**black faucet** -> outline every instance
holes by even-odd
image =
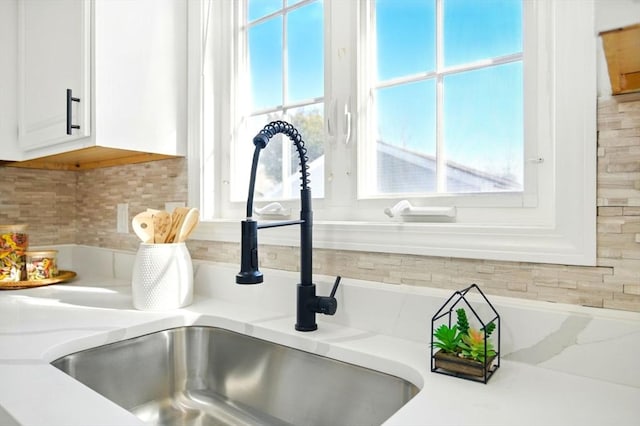
[[[299,331],[313,331],[317,329],[315,314],[320,313],[328,315],[334,315],[337,309],[337,301],[334,296],[341,278],[337,277],[329,297],[316,296],[316,288],[312,278],[312,241],[313,215],[311,207],[311,190],[308,186],[309,178],[306,150],[301,136],[294,126],[284,121],[275,121],[268,124],[254,137],[253,142],[255,146],[251,171],[246,211],[246,220],[241,221],[241,270],[236,276],[236,284],[257,284],[263,282],[263,275],[259,268],[257,234],[258,229],[294,225],[300,225],[300,282],[297,286],[297,315],[295,329]],[[286,221],[260,224],[252,219],[255,184],[260,151],[265,148],[272,137],[280,133],[287,135],[295,145],[299,157],[301,177],[301,201],[300,220]]]

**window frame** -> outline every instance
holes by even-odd
[[[325,0],[325,19],[334,27],[351,28],[348,40],[337,40],[325,35],[325,63],[330,68],[325,77],[325,91],[334,95],[325,97],[325,115],[330,149],[325,152],[325,200],[315,200],[314,244],[316,248],[467,258],[586,265],[595,265],[596,253],[596,78],[594,16],[594,2],[564,2],[560,0],[525,2],[533,16],[526,22],[537,30],[525,32],[525,43],[533,42],[536,59],[533,71],[536,83],[525,89],[525,100],[535,95],[539,102],[525,104],[525,126],[534,123],[534,138],[547,142],[532,152],[527,144],[525,180],[532,179],[535,184],[526,186],[524,194],[475,194],[462,204],[453,197],[432,197],[429,201],[438,205],[457,205],[457,222],[416,222],[385,219],[360,218],[355,213],[366,204],[373,205],[380,213],[399,199],[360,200],[353,184],[345,191],[344,181],[354,181],[359,166],[352,151],[358,151],[359,134],[366,134],[365,122],[356,118],[351,137],[353,142],[345,144],[347,122],[340,113],[344,107],[361,115],[368,100],[363,98],[361,74],[353,64],[363,60],[356,41],[362,37],[363,25],[349,26],[349,19],[361,20],[364,12],[358,1],[348,2]],[[224,161],[211,160],[224,158],[219,145],[234,135],[230,127],[234,96],[225,81],[233,81],[235,62],[229,61],[233,44],[239,42],[227,32],[234,25],[230,5],[225,0],[213,0],[200,6],[190,7],[189,172],[189,204],[200,206],[203,213],[202,221],[192,238],[239,243],[239,222],[243,217],[244,202],[229,211],[228,218],[222,218],[221,208],[204,195],[207,190],[224,196],[224,179],[212,179],[210,168],[225,169]],[[212,111],[203,109],[204,65],[207,55],[202,55],[204,38],[216,41],[223,54],[217,54],[211,71],[214,96]],[[260,244],[298,246],[300,233],[295,226],[261,231]],[[203,27],[206,4],[212,5],[220,21],[205,31]],[[359,84],[355,96],[337,75],[346,76]],[[208,127],[210,136],[218,142],[208,146],[204,139]],[[328,220],[324,213],[327,209],[341,220]],[[207,117],[212,114],[216,118],[213,127]],[[536,34],[537,40],[527,40],[527,34]],[[500,208],[486,208],[486,204],[498,204]],[[208,31],[216,37],[204,37]]]

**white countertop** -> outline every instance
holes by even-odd
[[[410,316],[432,317],[433,310],[422,305],[412,310],[411,301],[420,301],[421,289],[392,289],[388,295],[385,287],[368,286],[364,282],[345,280],[337,296],[342,311],[335,317],[318,316],[319,331],[301,334],[293,329],[294,289],[266,283],[249,290],[232,284],[208,287],[201,283],[229,276],[229,267],[214,272],[201,266],[197,274],[197,293],[193,304],[183,309],[163,312],[146,312],[133,309],[129,282],[125,279],[80,277],[71,283],[21,290],[0,292],[0,425],[125,425],[142,424],[137,418],[51,366],[49,362],[72,352],[168,328],[185,325],[216,326],[396,375],[412,382],[421,389],[418,395],[386,422],[390,425],[640,425],[640,391],[637,358],[640,335],[640,315],[575,307],[550,307],[550,320],[537,320],[530,333],[505,327],[501,366],[486,385],[430,372],[428,337],[430,324]],[[520,312],[517,301],[501,300],[505,323],[510,318],[529,318],[531,303]],[[568,345],[559,330],[570,330],[572,326],[578,329]],[[553,315],[559,316],[561,327],[549,326],[555,332],[536,334],[555,321]],[[409,334],[412,327],[425,330],[420,337]],[[618,350],[611,342],[622,342],[631,346]],[[282,301],[280,290],[292,293]],[[326,284],[319,284],[319,294],[323,294]],[[240,291],[245,304],[235,300]],[[363,315],[357,311],[371,308],[371,312]],[[530,342],[520,334],[532,335]],[[359,304],[354,303],[354,295],[359,295]],[[399,327],[405,321],[414,325]],[[589,317],[583,325],[579,319]]]

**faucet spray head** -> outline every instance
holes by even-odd
[[[250,219],[241,221],[241,270],[236,276],[236,284],[257,284],[263,282],[263,275],[258,266],[258,246],[257,239],[258,223]]]
[[[266,147],[270,139],[268,135],[267,135],[262,132],[260,132],[254,137],[253,142],[255,146],[261,149],[267,148]]]

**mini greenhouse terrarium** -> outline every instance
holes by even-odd
[[[481,290],[475,283],[467,288],[455,292],[433,316],[431,326],[431,371],[475,381],[486,383],[500,365],[500,316]]]

